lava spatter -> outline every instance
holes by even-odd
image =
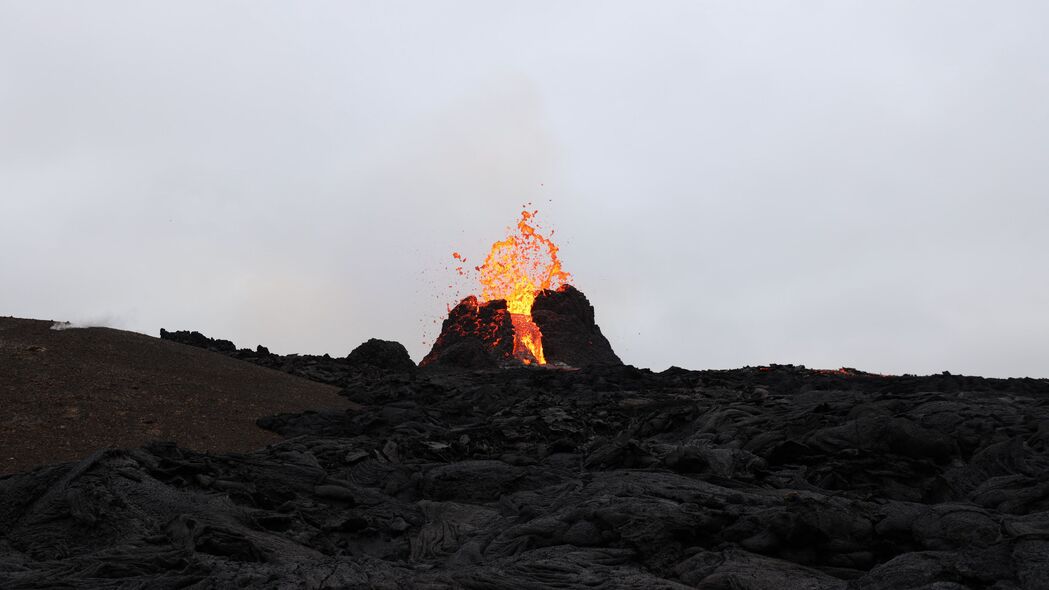
[[[541,331],[532,319],[531,308],[538,291],[555,288],[570,281],[572,276],[563,270],[558,254],[558,248],[551,238],[542,234],[534,220],[538,210],[525,210],[521,212],[521,218],[506,238],[493,244],[483,264],[476,268],[482,289],[481,300],[488,301],[504,299],[513,321],[514,331],[514,356],[525,363],[545,364]]]

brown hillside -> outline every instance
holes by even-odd
[[[21,471],[39,464],[77,459],[101,447],[135,447],[151,440],[171,440],[195,450],[220,452],[253,450],[281,438],[254,425],[257,417],[285,412],[298,412],[308,409],[349,407],[349,402],[336,394],[338,389],[199,349],[127,331],[104,328],[50,330],[53,322],[0,317],[0,474]]]

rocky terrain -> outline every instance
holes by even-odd
[[[594,311],[580,291],[566,287],[538,294],[532,309],[550,364],[526,366],[514,356],[514,325],[504,302],[462,301],[450,314],[432,351],[417,368],[401,344],[372,339],[345,357],[278,355],[189,332],[160,332],[164,343],[246,367],[250,363],[340,388],[347,405],[259,416],[256,424],[282,440],[245,453],[203,453],[165,442],[99,450],[85,458],[0,478],[0,588],[216,588],[555,589],[700,588],[710,590],[1044,590],[1049,588],[1049,381],[954,376],[880,376],[850,369],[822,370],[776,365],[725,371],[645,370],[622,364],[594,322]]]
[[[289,438],[251,453],[203,454],[168,444],[98,451],[81,460],[0,478],[0,588],[630,588],[926,590],[1049,589],[1049,381],[1027,379],[994,380],[950,375],[886,377],[849,370],[817,371],[788,365],[724,371],[647,371],[628,366],[598,366],[577,370],[532,367],[480,370],[418,370],[400,362],[398,348],[376,340],[359,355],[371,361],[261,355],[295,373],[337,374],[353,409],[280,414],[258,423]]]

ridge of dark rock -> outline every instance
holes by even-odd
[[[264,346],[260,345],[254,350],[246,348],[238,349],[231,341],[209,338],[197,331],[180,331],[170,332],[161,328],[160,338],[220,353],[236,359],[330,385],[342,386],[364,373],[378,378],[387,373],[410,372],[417,369],[403,345],[397,342],[372,338],[358,346],[345,357],[333,357],[329,355],[301,355],[297,354],[281,355],[272,353]]]
[[[160,339],[167,340],[216,352],[227,353],[232,353],[237,350],[235,345],[230,340],[215,339],[204,336],[202,333],[195,331],[180,331],[170,332],[162,328],[160,329]]]

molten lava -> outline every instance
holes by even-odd
[[[546,364],[542,346],[542,335],[539,328],[532,320],[531,310],[538,291],[555,288],[570,281],[571,276],[563,271],[558,256],[558,248],[551,239],[539,233],[533,219],[538,211],[524,210],[516,226],[505,239],[494,243],[484,263],[476,268],[482,288],[481,299],[488,301],[500,299],[505,300],[510,313],[514,330],[513,356],[526,364]],[[460,261],[466,261],[460,254],[454,252],[453,257]]]
[[[526,364],[536,363],[541,365],[546,364],[542,346],[541,333],[539,328],[534,322],[530,314],[512,314],[511,319],[514,331],[514,346],[513,350],[514,356]]]

